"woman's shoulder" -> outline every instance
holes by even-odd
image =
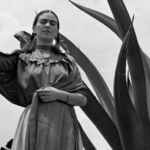
[[[30,52],[23,51],[19,54],[19,58],[25,62],[28,63],[32,58],[33,60],[33,55],[35,51],[36,50],[32,51],[28,51]]]
[[[64,53],[66,58],[73,63],[75,63],[76,62],[74,58],[70,53],[66,52]]]
[[[0,52],[0,54],[1,60],[2,58],[13,59],[18,60],[19,59],[19,55],[22,53],[21,50],[17,49],[15,50],[14,51],[10,53]]]
[[[8,56],[15,55],[19,55],[21,52],[21,50],[17,49],[16,48],[13,52],[9,53],[1,52],[0,50],[0,55],[3,56]]]

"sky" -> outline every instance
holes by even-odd
[[[92,62],[98,70],[104,79],[113,96],[113,86],[115,70],[119,52],[122,44],[119,38],[110,30],[105,26],[93,18],[83,12],[70,3],[68,0],[4,0],[0,0],[0,51],[7,53],[11,53],[12,51],[19,48],[19,43],[13,36],[17,31],[23,30],[32,33],[32,23],[35,16],[35,11],[39,12],[42,10],[49,9],[54,11],[58,15],[60,22],[60,32],[73,42],[77,46],[79,46],[81,50]],[[123,0],[126,6],[131,17],[135,14],[134,26],[138,40],[140,46],[145,53],[150,57],[150,19],[148,19],[150,14],[150,0]],[[12,104],[0,95],[0,147],[5,145],[14,135],[20,115],[24,109],[18,106]],[[107,150],[111,150],[111,149],[105,140],[84,114],[79,107],[75,107],[78,119],[89,137],[97,149]],[[113,16],[109,7],[107,0],[72,0],[75,2],[86,7],[96,10],[109,16],[113,18]],[[81,70],[82,77],[83,79],[91,89],[94,92],[83,71]]]

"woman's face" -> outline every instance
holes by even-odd
[[[45,13],[40,16],[35,27],[33,27],[34,32],[35,31],[37,37],[37,41],[38,40],[45,42],[52,42],[55,37],[57,36],[58,30],[57,23],[57,19],[54,14],[53,14],[49,12],[50,13]]]

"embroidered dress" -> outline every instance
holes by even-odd
[[[80,133],[78,129],[78,124],[75,113],[74,109],[72,106],[62,102],[63,101],[57,101],[45,103],[40,101],[35,91],[40,88],[46,87],[49,88],[52,86],[57,88],[63,90],[71,92],[77,92],[87,95],[81,90],[85,88],[82,82],[78,69],[74,60],[70,55],[60,52],[52,52],[49,60],[42,57],[42,55],[38,49],[37,49],[31,53],[23,53],[16,55],[12,56],[12,62],[6,59],[10,57],[7,57],[3,63],[4,58],[5,57],[1,58],[1,64],[4,63],[2,68],[0,64],[0,79],[2,79],[3,75],[8,72],[15,71],[10,77],[10,81],[15,83],[14,87],[9,86],[13,88],[8,91],[5,85],[1,83],[4,81],[0,80],[1,86],[0,87],[1,93],[4,95],[9,92],[14,96],[7,98],[12,102],[19,105],[26,106],[26,108],[23,112],[20,118],[13,142],[11,150],[82,150],[82,143]],[[15,94],[17,90],[18,95]],[[15,73],[17,70],[17,76]],[[11,64],[11,66],[7,67]]]

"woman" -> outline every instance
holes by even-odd
[[[10,55],[0,53],[0,91],[7,99],[16,104],[21,105],[26,107],[20,118],[13,142],[11,150],[78,150],[82,149],[82,143],[79,130],[78,129],[78,124],[73,106],[85,106],[87,102],[85,87],[82,82],[75,60],[67,53],[60,50],[59,45],[59,22],[58,18],[54,12],[48,10],[44,10],[37,15],[33,23],[33,33],[31,39],[33,44],[27,45],[21,49],[23,51],[17,51]],[[56,39],[56,44],[53,46],[53,40]],[[24,39],[25,42],[28,39]]]

